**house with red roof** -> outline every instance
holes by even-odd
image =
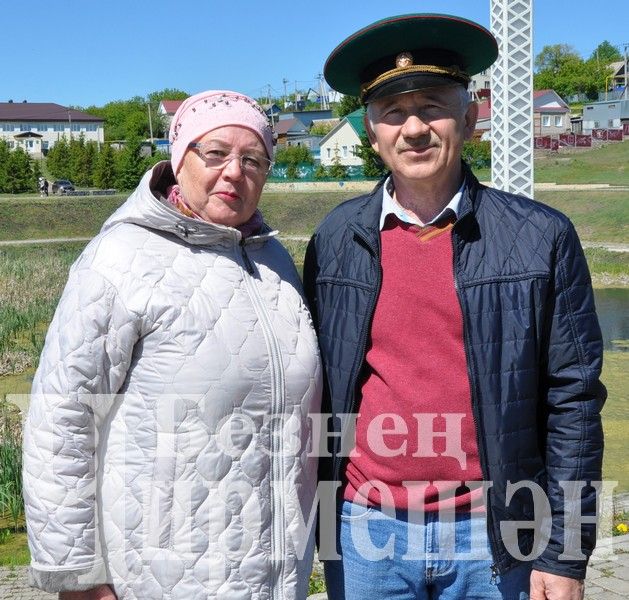
[[[75,109],[52,103],[17,102],[9,101],[0,104],[0,139],[5,140],[10,149],[21,148],[35,158],[40,158],[64,136],[68,140],[72,137],[83,136],[86,142],[95,142],[100,144],[104,142],[104,119]]]
[[[534,90],[533,95],[534,129],[534,135],[539,136],[558,135],[571,131],[570,114],[570,108],[558,94],[553,89],[547,89],[543,90]]]
[[[180,107],[184,100],[162,100],[159,104],[158,109],[158,113],[162,116],[164,124],[165,131],[168,132],[170,127],[171,122],[178,108]]]

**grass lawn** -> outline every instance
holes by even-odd
[[[629,185],[629,139],[621,142],[607,144],[601,147],[584,150],[565,152],[561,151],[555,155],[539,157],[535,160],[534,175],[536,182],[552,182],[566,184],[606,183],[612,185]]]
[[[616,492],[622,491],[629,492],[629,464],[627,446],[627,433],[629,429],[629,387],[627,383],[627,373],[629,373],[629,352],[606,352],[604,358],[604,364],[602,380],[608,390],[608,398],[602,412],[602,418],[605,435],[605,450],[603,468],[604,479],[618,481]]]
[[[13,240],[74,237],[91,237],[97,233],[108,216],[126,199],[126,195],[104,196],[77,196],[40,198],[32,196],[10,196],[2,195],[0,199],[0,240]]]
[[[629,191],[541,191],[534,194],[537,200],[561,211],[570,217],[583,241],[604,242],[616,242],[625,243],[629,242]]]

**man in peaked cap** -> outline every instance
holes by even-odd
[[[387,18],[359,30],[333,50],[324,68],[331,88],[360,97],[366,106],[365,127],[371,143],[391,172],[371,193],[341,204],[325,218],[308,244],[304,279],[326,371],[324,413],[330,414],[319,475],[339,492],[334,531],[325,530],[326,515],[321,514],[320,545],[330,600],[445,598],[540,598],[576,600],[582,596],[586,564],[595,544],[596,484],[601,480],[602,438],[600,411],[607,393],[599,380],[603,349],[587,265],[573,226],[565,216],[539,203],[481,185],[461,159],[462,145],[474,132],[478,109],[465,89],[472,75],[490,66],[498,55],[497,42],[485,28],[465,19],[446,15],[416,14]]]

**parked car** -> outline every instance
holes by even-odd
[[[52,185],[52,193],[54,194],[59,193],[57,194],[63,195],[69,192],[75,191],[75,188],[72,182],[68,180],[55,180]]]

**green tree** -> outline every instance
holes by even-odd
[[[9,153],[7,180],[7,191],[13,194],[26,192],[36,190],[37,185],[34,176],[32,164],[32,160],[26,151],[19,147]]]
[[[8,144],[4,139],[0,139],[0,193],[4,193],[8,192],[8,182],[9,166],[10,150]]]
[[[359,98],[355,96],[344,95],[336,107],[335,111],[338,117],[342,118],[358,109],[362,107],[362,104]]]
[[[144,162],[141,153],[141,143],[140,139],[136,137],[128,139],[123,150],[118,153],[116,187],[122,190],[130,190],[136,187],[144,172]]]
[[[58,179],[71,179],[71,159],[69,143],[66,137],[62,136],[48,152],[47,159],[47,168],[52,177]]]
[[[590,57],[590,59],[605,66],[609,65],[610,63],[623,60],[623,57],[619,50],[608,41],[605,40],[599,44]]]
[[[366,134],[365,134],[360,137],[361,146],[357,147],[356,152],[363,162],[363,173],[366,178],[378,178],[383,176],[388,171],[377,152],[372,147]]]
[[[475,140],[469,140],[464,142],[462,152],[462,157],[465,162],[473,168],[486,168],[491,166],[491,141]]]
[[[104,144],[101,150],[96,157],[93,181],[94,185],[101,189],[109,189],[114,187],[116,183],[116,160],[115,153],[110,144]]]
[[[538,72],[545,71],[549,71],[557,74],[562,69],[566,62],[577,61],[582,61],[581,57],[572,46],[565,44],[545,45],[540,52],[535,58],[534,64]]]
[[[590,99],[596,98],[598,92],[605,88],[605,80],[610,71],[606,65],[600,64],[595,60],[584,61],[570,46],[558,44],[553,46],[545,46],[535,60],[535,64],[538,70],[534,75],[534,88],[539,89],[553,89],[561,96],[566,98],[575,94],[584,94]]]
[[[83,133],[77,138],[72,138],[69,143],[70,167],[70,178],[77,186],[91,186],[93,183],[93,172],[96,152],[95,143],[92,142],[86,143]]]
[[[314,174],[315,179],[324,179],[329,177],[328,171],[325,165],[321,164],[319,164]]]
[[[277,149],[275,153],[274,160],[275,164],[282,166],[284,165],[297,167],[300,164],[314,164],[314,159],[309,149],[304,146],[285,146]]]
[[[333,151],[332,164],[329,166],[328,171],[330,177],[336,179],[342,179],[347,178],[347,167],[341,163],[340,154],[338,145],[336,143]]]

